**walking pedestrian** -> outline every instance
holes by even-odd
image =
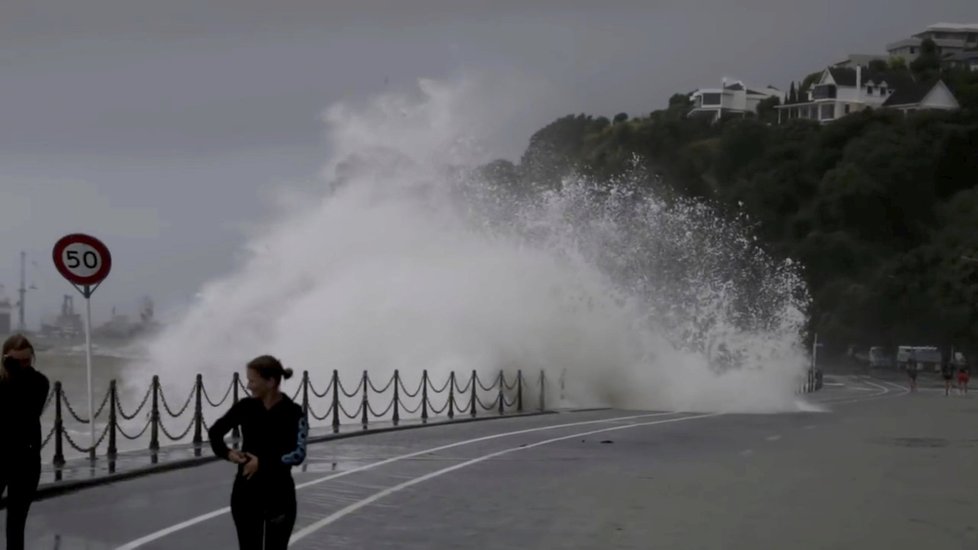
[[[916,393],[917,385],[918,366],[916,360],[912,360],[908,362],[906,369],[908,376],[910,380],[910,391]]]
[[[9,337],[2,345],[2,360],[0,364],[0,456],[0,495],[7,491],[6,550],[24,550],[26,524],[30,508],[39,483],[41,463],[41,445],[42,441],[40,418],[47,400],[50,384],[46,376],[35,369],[35,351],[28,339],[19,333]]]
[[[954,378],[955,366],[952,361],[948,360],[942,364],[942,376],[944,380],[945,384],[945,395],[949,396],[953,378]]]
[[[295,487],[290,468],[302,463],[305,459],[308,434],[308,423],[301,407],[280,391],[281,381],[291,377],[294,371],[283,367],[279,360],[269,355],[264,355],[251,360],[246,366],[247,386],[251,396],[240,400],[209,429],[209,438],[214,454],[238,465],[231,496],[231,510],[237,533],[240,550],[286,550],[294,527],[297,510]],[[235,426],[240,426],[243,441],[240,451],[229,449],[223,437]]]
[[[968,385],[970,377],[970,369],[966,361],[958,364],[958,380],[959,392],[965,395],[968,393]]]

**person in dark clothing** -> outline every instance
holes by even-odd
[[[6,550],[23,550],[25,546],[25,533],[28,514],[37,489],[40,475],[42,440],[40,418],[47,400],[50,384],[48,378],[34,368],[35,353],[32,344],[22,335],[17,334],[8,338],[2,345],[2,360],[0,364],[0,465],[0,495],[7,491]]]
[[[246,373],[251,396],[240,400],[209,429],[209,439],[214,455],[238,464],[238,470],[231,494],[231,510],[241,550],[286,550],[293,530],[297,511],[296,492],[290,469],[305,460],[308,431],[307,419],[301,407],[280,391],[281,380],[291,378],[292,370],[284,368],[276,358],[267,355],[258,357],[248,363]],[[223,438],[235,426],[240,426],[243,441],[241,451],[229,449]]]
[[[947,359],[942,365],[942,376],[944,380],[945,384],[945,395],[949,397],[953,378],[954,376],[955,366],[953,362]]]
[[[918,365],[914,359],[908,362],[906,369],[908,376],[910,380],[910,391],[915,392],[917,388]]]
[[[968,392],[968,385],[970,377],[970,368],[966,362],[961,362],[958,366],[958,382],[959,390],[961,393],[966,395]]]

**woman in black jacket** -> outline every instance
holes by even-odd
[[[27,517],[39,482],[41,461],[40,455],[42,438],[40,420],[49,393],[49,380],[34,368],[35,353],[33,347],[26,337],[18,334],[10,337],[3,343],[0,364],[0,496],[7,490],[6,546],[7,550],[23,550]]]
[[[231,509],[241,550],[286,550],[295,522],[297,509],[295,488],[290,469],[305,460],[308,426],[303,409],[280,391],[281,380],[292,377],[292,370],[284,368],[276,358],[267,355],[258,357],[248,363],[246,371],[249,390],[252,396],[239,401],[209,429],[209,439],[215,455],[238,464],[238,472],[234,482],[231,498]],[[243,438],[241,451],[228,449],[223,437],[235,426],[240,426]]]

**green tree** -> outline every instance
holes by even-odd
[[[668,104],[670,108],[675,108],[686,109],[691,108],[693,104],[689,97],[689,94],[676,93],[671,96]]]
[[[869,64],[868,67],[870,71],[882,73],[888,71],[890,67],[889,63],[885,60],[879,59],[872,59]]]
[[[923,40],[920,47],[921,51],[918,57],[909,65],[914,77],[921,81],[929,81],[939,76],[941,69],[941,58],[936,43],[932,40],[928,38]]]
[[[773,96],[760,101],[757,107],[757,114],[759,119],[764,122],[776,122],[778,119],[777,106],[781,105],[781,100],[778,96]]]
[[[905,58],[901,56],[891,56],[888,63],[889,69],[896,71],[908,70],[908,66]]]

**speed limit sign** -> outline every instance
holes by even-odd
[[[53,259],[56,267],[62,276],[76,286],[86,288],[82,292],[87,298],[94,289],[89,288],[99,284],[107,277],[111,269],[112,260],[108,248],[99,240],[91,236],[83,234],[71,234],[60,239],[56,244],[53,251]]]
[[[76,233],[61,238],[55,245],[53,251],[53,261],[60,274],[77,288],[85,298],[86,308],[85,326],[88,403],[88,422],[90,429],[91,446],[88,450],[90,459],[95,460],[97,443],[93,409],[91,319],[91,296],[94,291],[110,272],[112,260],[108,248],[99,240],[89,235]]]

